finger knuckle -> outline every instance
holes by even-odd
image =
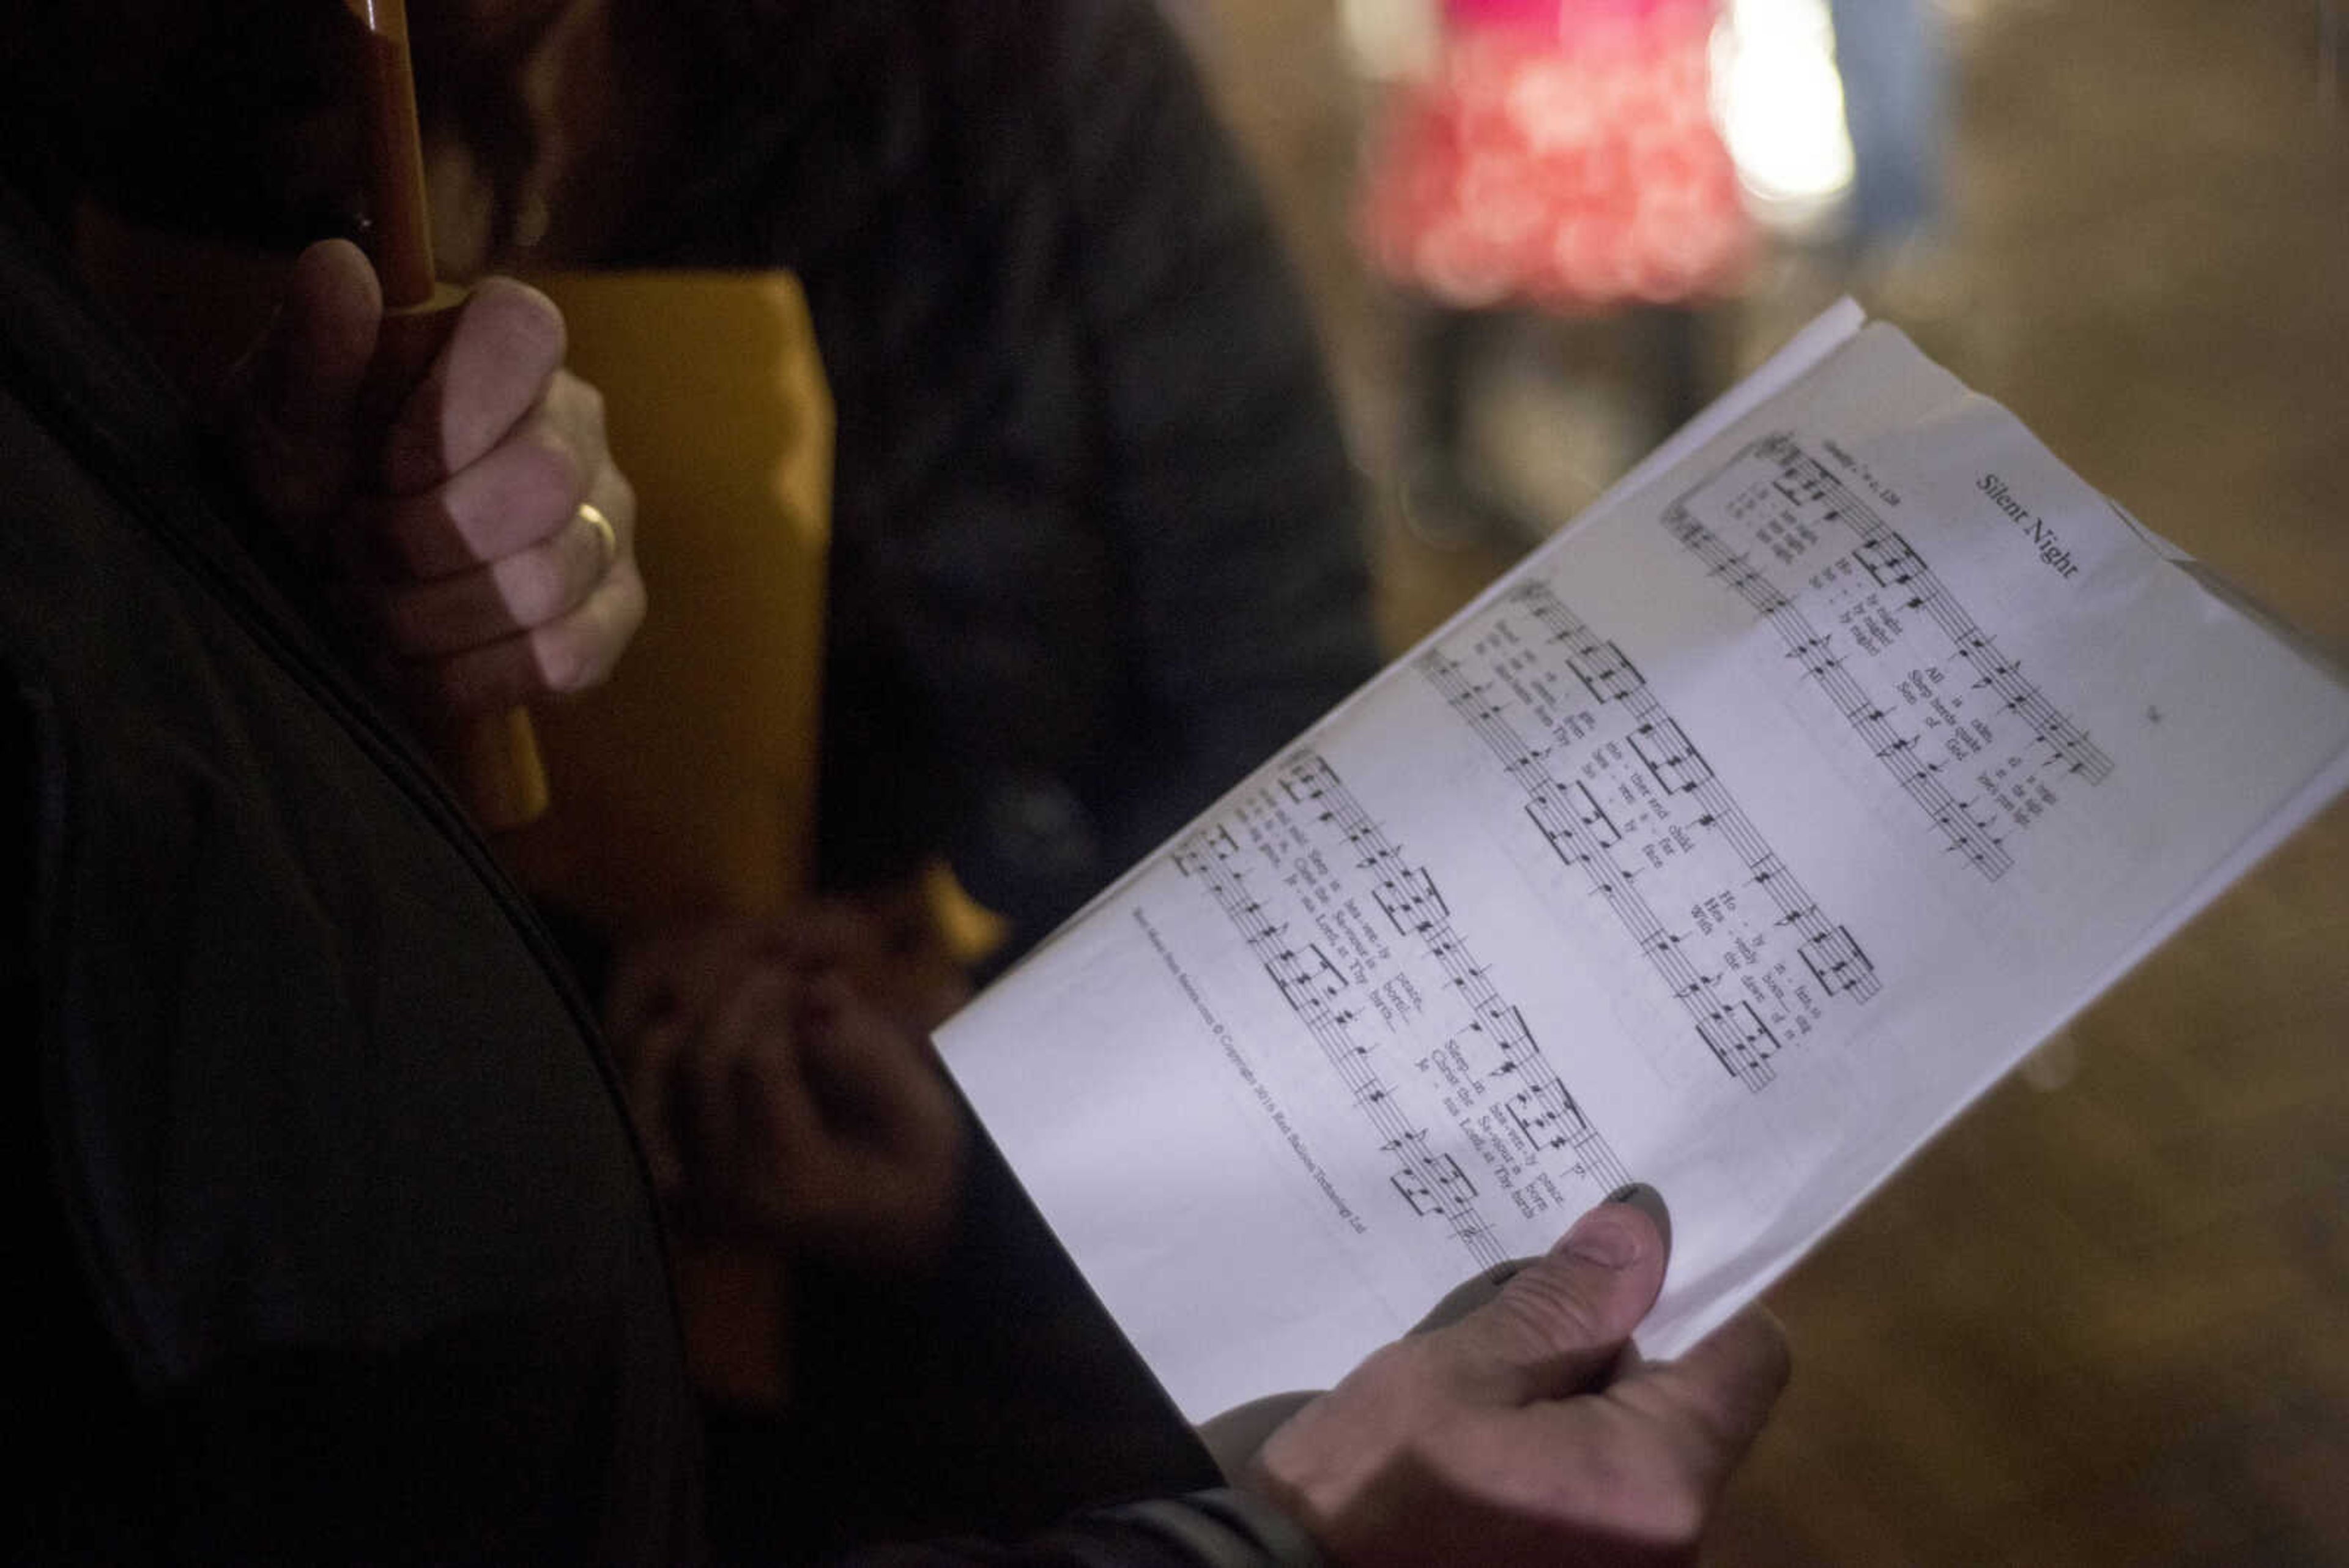
[[[501,564],[499,570],[505,612],[517,628],[526,629],[542,626],[567,610],[571,596],[568,576],[556,550],[543,547],[528,550]]]
[[[562,383],[567,389],[565,394],[574,406],[577,420],[600,445],[606,427],[606,400],[601,390],[594,384],[564,372]]]
[[[615,571],[609,590],[612,600],[611,620],[617,643],[625,644],[640,628],[647,615],[648,597],[640,574],[632,567],[625,565]]]
[[[1702,1477],[1674,1445],[1637,1432],[1617,1429],[1607,1445],[1587,1450],[1578,1466],[1552,1472],[1534,1506],[1573,1532],[1586,1532],[1594,1526],[1673,1561],[1694,1550],[1705,1532],[1711,1516],[1711,1494]]]
[[[638,504],[637,492],[625,472],[607,462],[602,470],[597,487],[608,497],[601,507],[613,524],[625,555],[631,549]]]
[[[594,684],[602,677],[601,661],[593,640],[575,628],[567,624],[542,628],[532,636],[531,644],[536,670],[546,689],[555,692],[577,692]]]
[[[576,456],[561,444],[534,435],[515,441],[487,467],[456,487],[456,530],[468,555],[476,560],[492,560],[557,535],[574,514],[584,476]]]
[[[1584,1286],[1579,1276],[1568,1271],[1536,1265],[1515,1275],[1491,1305],[1495,1315],[1512,1333],[1522,1335],[1526,1343],[1542,1347],[1600,1345],[1618,1337],[1603,1303]]]
[[[1692,1550],[1703,1535],[1710,1513],[1707,1491],[1686,1469],[1668,1459],[1642,1469],[1638,1476],[1630,1478],[1618,1495],[1625,1513],[1624,1522],[1642,1539],[1674,1550]]]
[[[535,514],[552,520],[569,518],[586,489],[588,471],[579,452],[552,431],[541,426],[533,437],[520,448],[517,482],[523,492],[518,499],[525,501]]]
[[[474,294],[486,329],[497,335],[502,348],[527,362],[543,363],[550,370],[562,363],[567,352],[567,328],[562,313],[550,297],[538,289],[511,277],[499,276],[484,280]]]

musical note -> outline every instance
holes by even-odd
[[[1847,990],[1863,975],[1873,976],[1874,964],[1846,928],[1839,926],[1803,942],[1797,952],[1821,985],[1830,994]]]
[[[1826,929],[1807,895],[1752,826],[1700,748],[1646,685],[1609,694],[1620,720],[1581,740],[1600,757],[1627,756],[1664,800],[1692,800],[1695,825],[1711,830],[1708,841],[1688,838],[1630,789],[1621,792],[1629,815],[1619,813],[1596,786],[1595,763],[1583,767],[1587,777],[1556,780],[1544,769],[1518,765],[1531,749],[1518,734],[1515,716],[1492,717],[1475,693],[1485,683],[1454,643],[1421,659],[1418,670],[1473,732],[1481,738],[1526,796],[1525,814],[1562,866],[1582,877],[1695,1023],[1707,1020],[1717,1035],[1723,1002],[1711,990],[1719,981],[1683,954],[1692,935],[1659,918],[1640,885],[1671,861],[1734,856],[1746,888],[1759,891],[1766,910],[1774,907],[1797,930]],[[1514,587],[1505,600],[1510,610],[1528,613],[1547,632],[1545,641],[1581,679],[1596,671],[1604,650],[1617,647],[1578,617],[1545,581],[1534,577]],[[1739,1033],[1740,1049],[1712,1052],[1724,1067],[1757,1091],[1772,1080],[1760,1059],[1778,1047],[1776,1034],[1758,1026]],[[1719,554],[1700,524],[1684,511],[1669,519],[1683,538],[1704,549],[1732,584],[1756,585],[1754,597],[1776,609],[1768,583],[1749,565]],[[1794,641],[1822,684],[1841,694],[1852,682],[1826,639],[1806,629]],[[1874,993],[1876,978],[1846,966],[1836,995],[1862,1002]],[[1464,992],[1476,980],[1464,971],[1453,974],[1454,989]],[[1877,707],[1855,691],[1848,697],[1857,711]],[[1749,941],[1734,959],[1750,964],[1755,950]],[[1562,772],[1576,754],[1559,747]],[[1889,747],[1899,735],[1889,732],[1878,744]],[[1713,940],[1733,940],[1725,929]]]
[[[1904,703],[1931,706],[1938,722],[1958,733],[1951,742],[1960,757],[1989,737],[1979,719],[1969,728],[1956,723],[1956,706],[1935,706],[1931,686],[1940,680],[1935,654],[1914,648],[1919,634],[1868,599],[1842,616],[1854,628],[1848,647],[1837,648],[1811,620],[1806,600],[1837,613],[1817,577],[1807,591],[1789,594],[1737,542],[1715,532],[1707,516],[1750,541],[1779,540],[1835,526],[1856,537],[1847,559],[1876,589],[1899,592],[1893,603],[1901,617],[1920,616],[1945,638],[1950,653],[1972,674],[1967,692],[1988,692],[1996,700],[1987,722],[2002,729],[2019,722],[2057,759],[2066,776],[2095,784],[2110,774],[2111,760],[2058,711],[1952,597],[1909,541],[1791,436],[1781,432],[1755,441],[1672,502],[1662,520],[1671,535],[1702,562],[1708,576],[1724,582],[1780,635],[1786,657],[1840,711],[1895,781],[1969,865],[1993,880],[2012,867],[2012,856],[1980,826],[1942,813],[1947,799],[1937,780],[1942,759],[1923,756],[1924,742],[1915,732],[1893,727],[1897,706],[1868,691],[1868,679],[1901,685]],[[1775,499],[1756,510],[1754,495]]]
[[[1382,1069],[1381,1056],[1354,1032],[1391,1027],[1374,1019],[1357,988],[1378,985],[1375,968],[1350,979],[1326,944],[1282,909],[1266,910],[1273,892],[1257,893],[1241,862],[1212,854],[1216,834],[1233,821],[1263,821],[1277,842],[1281,829],[1280,804],[1295,809],[1288,823],[1311,825],[1295,842],[1309,852],[1316,834],[1350,846],[1352,868],[1368,879],[1368,901],[1385,913],[1387,928],[1442,971],[1445,989],[1472,1011],[1454,1040],[1484,1041],[1490,1055],[1473,1064],[1474,1075],[1497,1084],[1526,1081],[1528,1070],[1567,1106],[1573,1103],[1539,1052],[1520,1012],[1498,993],[1489,969],[1475,958],[1453,927],[1450,903],[1429,868],[1413,863],[1352,795],[1328,761],[1309,748],[1291,754],[1277,771],[1280,788],[1271,795],[1242,799],[1226,820],[1178,844],[1174,854],[1197,874],[1286,1003],[1319,1044],[1358,1112],[1379,1132],[1381,1148],[1394,1159],[1393,1188],[1416,1214],[1441,1220],[1485,1267],[1501,1261],[1494,1230],[1476,1208],[1479,1184],[1456,1153],[1433,1146],[1428,1129],[1415,1122],[1402,1086]],[[1573,1170],[1592,1179],[1628,1180],[1619,1162],[1578,1112],[1572,1132]],[[1455,663],[1441,665],[1471,711],[1483,711]],[[1330,861],[1313,877],[1327,893]]]

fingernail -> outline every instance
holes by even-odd
[[[1605,1204],[1582,1216],[1561,1241],[1559,1250],[1573,1257],[1611,1271],[1622,1270],[1639,1262],[1643,1239]]]
[[[1633,1182],[1616,1189],[1598,1207],[1584,1215],[1559,1242],[1559,1251],[1609,1270],[1620,1270],[1637,1262],[1643,1254],[1643,1238],[1615,1211],[1622,1208],[1632,1208],[1646,1215],[1654,1227],[1665,1252],[1669,1256],[1671,1222],[1661,1194],[1648,1184]]]
[[[1669,1210],[1660,1191],[1645,1182],[1630,1182],[1610,1193],[1606,1200],[1609,1204],[1624,1205],[1637,1209],[1648,1217],[1654,1225],[1667,1254],[1671,1250],[1672,1227]]]

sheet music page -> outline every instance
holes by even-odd
[[[1999,409],[1925,360],[1895,329],[1837,317],[1119,883],[940,1033],[943,1055],[1060,1237],[1179,1405],[1195,1420],[1270,1391],[1328,1386],[1473,1272],[1546,1250],[1579,1211],[1634,1177],[1665,1193],[1677,1228],[1666,1293],[1640,1336],[1648,1355],[1675,1355],[1776,1277],[1954,1114],[2349,780],[2349,693],[2191,575]]]

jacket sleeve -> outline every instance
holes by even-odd
[[[1339,423],[1314,327],[1248,171],[1212,109],[1188,54],[1151,0],[1056,5],[1060,151],[1082,260],[1073,270],[1107,449],[1112,533],[1136,620],[1138,664],[1174,725],[1155,807],[1138,810],[1109,847],[1113,865],[1125,865],[1377,670],[1359,483]]]
[[[1017,1546],[1003,1547],[967,1542],[885,1548],[858,1555],[843,1568],[1321,1568],[1324,1559],[1302,1529],[1261,1500],[1234,1490],[1221,1489],[1174,1499],[1152,1500],[1077,1517],[1057,1530]]]

